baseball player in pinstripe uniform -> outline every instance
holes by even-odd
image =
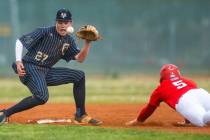
[[[66,29],[70,26],[72,26],[72,16],[69,10],[65,9],[60,9],[57,13],[56,18],[56,22],[55,26],[44,28],[39,28],[34,31],[19,38],[16,42],[16,63],[13,64],[13,69],[19,76],[21,82],[26,85],[32,94],[32,96],[27,97],[15,105],[11,107],[0,112],[0,122],[4,123],[8,117],[15,113],[17,113],[34,107],[40,105],[44,104],[48,101],[49,95],[47,86],[53,86],[70,83],[73,83],[73,93],[75,101],[76,107],[75,119],[74,121],[75,123],[84,124],[100,125],[102,122],[98,120],[94,119],[87,115],[85,108],[85,74],[83,71],[66,68],[57,68],[51,67],[55,64],[61,59],[65,59],[68,63],[71,60],[76,60],[82,63],[85,59],[88,54],[89,50],[91,46],[90,41],[84,39],[84,45],[81,50],[77,47],[73,38],[68,34]],[[24,46],[27,50],[27,52],[22,58],[22,52]]]

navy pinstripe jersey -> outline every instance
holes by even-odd
[[[47,67],[51,67],[55,64],[61,59],[63,59],[67,61],[73,60],[75,59],[75,55],[79,53],[80,49],[77,47],[75,42],[72,36],[68,35],[62,37],[57,33],[56,28],[55,26],[51,26],[53,27],[39,28],[34,31],[19,38],[25,48],[28,50],[24,57],[23,55],[22,61],[25,62],[32,63],[41,66]]]

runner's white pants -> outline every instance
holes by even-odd
[[[187,119],[193,124],[197,126],[204,126],[208,123],[210,123],[210,95],[206,90],[199,88],[201,89],[194,89],[190,90],[181,97],[176,105],[176,111],[180,113],[181,115]]]

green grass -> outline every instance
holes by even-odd
[[[156,130],[155,131],[138,129],[124,128],[117,128],[113,129],[109,128],[93,127],[67,126],[57,125],[30,125],[10,124],[0,126],[0,140],[10,139],[11,140],[49,140],[47,139],[54,140],[80,140],[78,139],[87,140],[153,140],[178,140],[182,139],[189,140],[210,140],[210,135],[199,134],[167,132],[166,131]],[[87,103],[108,103],[138,103],[145,102],[149,99],[149,95],[158,83],[158,76],[147,76],[139,75],[141,76],[121,77],[114,78],[110,77],[87,77]],[[0,103],[6,103],[17,102],[23,98],[27,96],[31,95],[28,90],[25,86],[21,84],[19,80],[14,78],[12,79],[2,78],[0,81]],[[72,84],[63,85],[54,87],[49,87],[50,97],[49,102],[54,103],[68,103],[73,102],[72,89]],[[210,79],[207,77],[192,77],[197,82],[199,86],[206,89],[210,92]]]
[[[158,77],[153,75],[149,76],[141,75],[140,76],[120,77],[116,78],[108,77],[87,77],[86,87],[87,93],[87,103],[117,103],[130,103],[134,103],[147,102],[149,95],[158,83]],[[27,87],[20,83],[19,79],[13,78],[14,79],[9,79],[3,78],[5,79],[0,79],[0,88],[1,92],[0,97],[0,102],[3,103],[12,102],[16,102],[20,100],[24,97],[31,95]],[[49,102],[65,103],[74,102],[72,92],[72,84],[67,84],[59,86],[49,87],[49,93],[50,97]],[[198,77],[192,77],[197,81],[199,86],[204,88],[210,91],[210,79],[205,77],[200,78]]]
[[[169,132],[159,131],[160,132],[145,130],[138,130],[131,128],[124,129],[116,128],[107,128],[89,127],[73,126],[51,125],[19,125],[9,124],[11,125],[6,125],[0,126],[0,140],[29,140],[27,139],[34,140],[81,140],[79,139],[86,140],[155,140],[163,140],[161,139],[168,140],[178,140],[182,139],[189,140],[208,140],[210,139],[210,135],[198,134],[193,134]]]
[[[133,78],[127,79],[129,78],[119,78],[115,79],[107,77],[105,78],[95,78],[89,77],[91,78],[87,78],[86,86],[87,96],[87,102],[94,103],[114,103],[117,99],[118,103],[137,103],[146,101],[147,98],[150,91],[156,86],[154,85],[158,83],[154,81],[156,80],[144,80]],[[1,88],[0,101],[1,103],[14,102],[16,102],[20,100],[24,97],[31,95],[31,94],[27,88],[27,87],[22,84],[18,79],[12,78],[14,79],[0,79],[0,90]],[[50,87],[48,88],[49,90],[50,97],[49,102],[73,102],[73,98],[72,91],[73,85],[71,84],[67,84],[65,85]]]

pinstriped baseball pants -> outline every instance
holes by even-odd
[[[28,63],[25,63],[24,66],[26,71],[26,75],[25,76],[20,78],[21,82],[27,86],[33,95],[34,96],[39,99],[45,102],[47,102],[49,95],[47,86],[55,86],[70,83],[76,83],[80,81],[81,79],[85,77],[85,75],[83,71],[66,68],[50,68],[42,67]]]

